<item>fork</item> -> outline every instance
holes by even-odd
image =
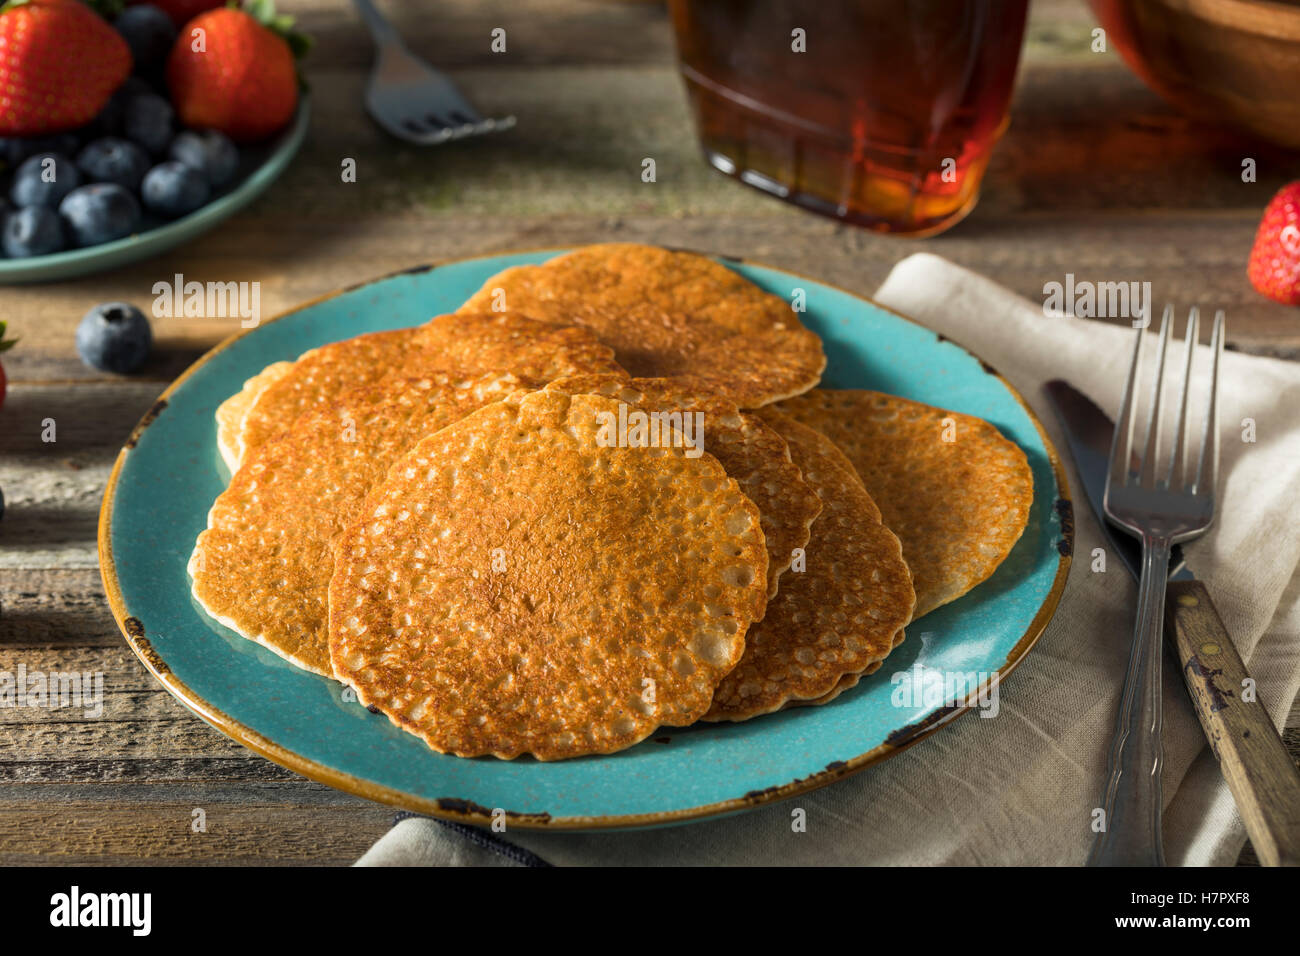
[[[1108,781],[1103,800],[1104,829],[1097,834],[1087,863],[1093,866],[1164,865],[1161,831],[1162,711],[1161,659],[1165,594],[1171,547],[1199,536],[1212,524],[1219,459],[1217,391],[1225,322],[1222,310],[1215,314],[1211,344],[1212,370],[1202,437],[1195,470],[1189,479],[1188,402],[1199,327],[1199,309],[1191,309],[1186,332],[1182,389],[1172,453],[1162,478],[1160,464],[1161,408],[1165,382],[1165,358],[1175,315],[1172,306],[1166,306],[1162,317],[1151,403],[1147,417],[1144,449],[1140,457],[1134,455],[1134,435],[1139,406],[1140,371],[1146,334],[1140,328],[1112,444],[1104,506],[1108,519],[1141,540],[1143,557],[1135,630],[1108,767]]]
[[[513,115],[497,119],[485,119],[464,97],[448,77],[413,55],[404,44],[396,30],[380,13],[370,0],[354,0],[354,5],[368,26],[377,48],[376,61],[369,80],[366,96],[366,108],[379,125],[395,136],[422,145],[431,145],[482,134],[510,129],[516,121]]]

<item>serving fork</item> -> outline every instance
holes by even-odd
[[[367,87],[366,104],[368,111],[378,124],[393,135],[413,143],[428,145],[509,129],[515,125],[515,117],[485,118],[469,103],[447,76],[412,54],[389,21],[382,16],[371,0],[354,0],[354,5],[368,26],[377,48],[376,60]]]
[[[1167,467],[1161,468],[1162,399],[1165,388],[1166,354],[1174,320],[1173,307],[1165,307],[1161,323],[1154,379],[1141,454],[1135,452],[1136,419],[1143,404],[1139,388],[1146,330],[1139,329],[1112,445],[1104,504],[1109,519],[1142,542],[1142,560],[1136,624],[1109,761],[1107,786],[1103,797],[1104,827],[1097,835],[1087,863],[1097,866],[1130,865],[1163,866],[1161,773],[1163,764],[1161,674],[1165,594],[1172,545],[1201,536],[1213,521],[1219,454],[1217,391],[1224,336],[1224,313],[1215,314],[1211,344],[1212,366],[1200,445],[1194,470],[1188,468],[1192,452],[1189,436],[1188,404],[1199,326],[1199,310],[1192,308],[1185,333],[1185,355],[1176,427]]]

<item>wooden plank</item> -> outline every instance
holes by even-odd
[[[194,756],[138,757],[123,751],[122,738],[115,738],[104,746],[114,748],[93,756],[64,760],[45,752],[33,755],[31,759],[10,761],[2,764],[4,781],[15,784],[36,785],[91,781],[109,784],[129,784],[172,781],[205,782],[222,781],[235,783],[275,780],[308,783],[305,779],[269,761],[245,751],[229,756]],[[32,800],[39,799],[39,790],[32,789]],[[197,722],[197,718],[190,714],[189,720]]]
[[[117,384],[10,386],[0,429],[0,486],[5,491],[6,509],[0,528],[0,568],[98,567],[95,546],[99,504],[115,456],[136,422],[152,404],[163,385],[155,382],[128,382]]]
[[[350,865],[391,826],[394,811],[311,783],[255,782],[241,781],[235,784],[130,784],[76,783],[34,786],[6,784],[0,787],[0,865],[119,865],[125,864],[284,865]],[[195,832],[196,810],[202,810],[203,831]]]
[[[470,66],[529,68],[574,63],[619,65],[668,62],[674,54],[665,4],[595,0],[532,0],[525,6],[513,0],[440,0],[435,9],[419,4],[379,4],[412,50],[441,69],[455,70]],[[317,0],[309,5],[295,4],[291,11],[297,17],[299,28],[313,37],[314,44],[308,62],[309,68],[326,63],[361,73],[369,69],[374,55],[368,34],[349,0]],[[506,52],[491,51],[491,32],[498,27],[506,31]]]
[[[34,647],[86,647],[107,648],[121,646],[123,638],[109,611],[98,568],[62,569],[34,568],[30,569],[0,568],[0,653]]]

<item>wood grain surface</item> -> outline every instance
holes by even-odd
[[[991,165],[978,209],[950,233],[919,242],[883,238],[800,212],[711,172],[700,159],[675,66],[666,14],[658,4],[571,0],[440,0],[435,4],[384,4],[414,50],[448,70],[484,112],[519,115],[516,131],[453,146],[419,149],[388,139],[363,114],[361,100],[371,56],[370,41],[345,0],[281,0],[317,42],[305,68],[314,101],[313,123],[301,155],[260,201],[199,240],[153,260],[78,281],[0,289],[0,314],[22,342],[3,357],[12,384],[0,418],[0,483],[8,507],[0,527],[0,669],[102,671],[105,681],[104,713],[92,718],[75,709],[0,708],[0,863],[350,863],[389,827],[393,811],[313,784],[250,753],[195,718],[151,679],[120,638],[103,596],[95,553],[96,511],[116,450],[165,384],[237,326],[238,319],[159,319],[154,356],[140,375],[109,377],[81,365],[72,342],[77,321],[95,303],[121,298],[148,310],[154,283],[182,272],[187,280],[260,280],[265,316],[350,283],[419,263],[473,254],[611,240],[638,240],[743,256],[869,294],[900,258],[921,249],[948,257],[1038,301],[1044,284],[1071,272],[1081,279],[1151,281],[1156,302],[1227,309],[1232,348],[1300,359],[1300,313],[1256,296],[1245,278],[1246,259],[1261,210],[1278,186],[1300,174],[1298,157],[1185,121],[1144,88],[1112,53],[1090,53],[1091,13],[1076,0],[1035,0],[1009,132]],[[497,26],[507,29],[507,54],[491,54],[488,34]],[[659,182],[641,183],[640,162],[655,157]],[[341,163],[356,159],[358,182],[341,182]],[[1241,182],[1244,158],[1256,160],[1258,182]],[[42,441],[43,420],[56,420],[57,441]],[[1289,730],[1285,741],[1300,754],[1300,732]],[[205,813],[205,833],[192,828],[195,810]]]

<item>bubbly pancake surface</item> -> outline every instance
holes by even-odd
[[[417,340],[415,328],[364,334],[309,350],[276,375],[265,370],[250,381],[254,395],[243,416],[237,444],[241,465],[251,451],[283,432],[302,414],[334,401],[346,390],[375,383],[394,369],[414,368],[413,375],[419,374],[423,351]]]
[[[832,689],[826,694],[818,698],[788,702],[785,707],[810,706],[819,706],[831,702],[847,691],[857,686],[861,679],[874,673],[883,666],[884,660],[871,663],[861,671],[843,675]],[[898,647],[903,641],[905,637],[905,631],[901,628],[895,636],[893,643],[894,648]]]
[[[818,389],[780,404],[780,411],[830,437],[846,454],[883,515],[884,522],[901,540],[905,557],[913,573],[917,597],[916,618],[958,598],[989,577],[1006,558],[1024,530],[1033,498],[1033,478],[1024,452],[985,420],[874,391]]]
[[[787,440],[792,458],[824,504],[812,527],[804,571],[789,571],[762,621],[751,627],[740,664],[721,681],[705,720],[738,721],[779,710],[791,702],[831,698],[845,675],[857,675],[886,657],[899,640],[915,604],[915,594],[898,539],[881,523],[879,510],[833,444],[826,437],[779,414],[765,410],[764,419]]]
[[[243,438],[243,429],[245,417],[262,393],[292,368],[294,363],[282,361],[273,363],[245,382],[242,388],[219,406],[216,413],[218,450],[232,475],[244,457]]]
[[[508,372],[529,380],[544,383],[559,376],[587,372],[622,373],[609,348],[599,343],[592,332],[559,322],[534,321],[522,315],[458,314],[439,316],[419,327],[363,335],[310,350],[285,369],[270,374],[270,368],[249,382],[253,396],[242,419],[237,446],[242,455],[288,428],[300,414],[336,399],[343,391],[392,377],[418,376],[437,371],[474,372]],[[227,418],[237,412],[239,406],[227,412]]]
[[[610,244],[585,247],[536,266],[515,266],[491,278],[461,307],[464,312],[485,312],[497,307],[552,321],[572,322],[586,327],[614,349],[619,363],[635,377],[681,377],[730,398],[743,408],[752,408],[803,392],[818,382],[826,360],[819,337],[802,325],[790,302],[771,294],[712,259],[697,254],[635,244]]]
[[[358,512],[368,489],[385,475],[387,467],[419,439],[489,403],[533,388],[511,374],[462,375],[436,373],[423,378],[389,381],[348,391],[338,402],[303,415],[291,429],[255,448],[211,508],[207,530],[199,535],[189,565],[194,597],[212,617],[304,668],[330,677],[327,637],[327,594],[333,567],[331,544]]]
[[[821,502],[793,463],[785,439],[757,415],[741,411],[729,400],[674,379],[652,378],[626,379],[610,375],[587,374],[560,379],[547,387],[570,394],[588,393],[609,396],[649,414],[677,415],[676,422],[703,450],[712,454],[759,509],[768,553],[768,598],[777,594],[780,576],[789,568],[795,551],[808,543],[810,526],[821,509]],[[647,442],[647,433],[638,434],[629,428],[629,437]]]
[[[599,395],[567,395],[549,389],[491,405],[418,443],[369,495],[361,516],[340,541],[330,593],[330,648],[335,670],[360,698],[443,753],[510,758],[526,753],[547,760],[620,750],[648,736],[657,725],[689,725],[708,709],[717,683],[741,659],[746,628],[764,611],[767,557],[757,509],[710,454],[689,459],[679,447],[616,447],[599,440],[599,413],[617,413],[618,401]]]

